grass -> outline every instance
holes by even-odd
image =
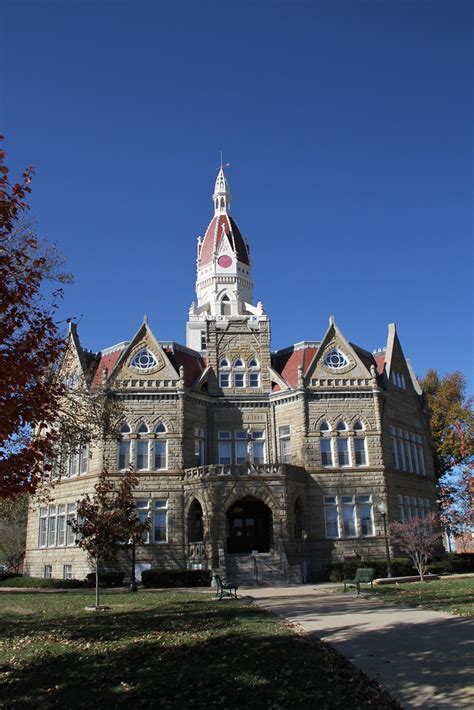
[[[213,601],[210,593],[154,592],[150,593],[102,595],[100,602],[112,606],[110,611],[98,613],[84,611],[93,601],[93,595],[81,591],[62,594],[28,594],[4,592],[0,596],[0,707],[11,708],[39,707],[44,708],[113,708],[125,706],[172,708],[301,708],[372,707],[397,708],[397,704],[378,686],[327,645],[297,634],[278,620],[242,600]]]
[[[377,597],[384,601],[412,606],[418,606],[462,616],[474,616],[474,577],[465,579],[445,578],[438,581],[402,584],[398,585],[382,585],[377,587]]]

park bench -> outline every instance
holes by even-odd
[[[358,568],[356,571],[356,576],[352,579],[343,579],[344,587],[344,593],[348,587],[357,587],[357,594],[360,594],[360,584],[370,584],[372,591],[373,589],[373,582],[375,571],[373,568]]]
[[[237,598],[237,592],[238,586],[231,582],[223,583],[221,577],[216,574],[214,578],[216,585],[216,593],[215,598],[221,599],[226,596]]]

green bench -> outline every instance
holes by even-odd
[[[358,568],[356,571],[356,576],[352,579],[343,579],[344,587],[344,593],[348,587],[357,587],[357,594],[360,594],[360,584],[370,584],[372,590],[373,592],[373,582],[375,571],[373,568]]]
[[[224,596],[232,597],[237,599],[237,592],[238,586],[231,582],[223,583],[221,577],[216,574],[214,578],[216,585],[216,591],[215,598],[216,598],[221,600]]]

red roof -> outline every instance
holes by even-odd
[[[376,367],[378,374],[382,375],[384,373],[385,361],[385,353],[383,354],[374,356],[374,358],[376,363]]]
[[[186,387],[191,387],[194,383],[201,375],[205,368],[206,364],[203,358],[184,351],[175,346],[173,350],[165,349],[165,352],[175,368],[178,372],[181,365],[184,367],[184,383]]]
[[[91,384],[91,388],[100,387],[102,383],[102,372],[104,367],[107,368],[107,377],[109,377],[113,368],[124,349],[120,349],[105,355],[102,355],[100,359]]]
[[[227,236],[231,245],[235,250],[239,261],[248,265],[250,262],[247,247],[236,224],[232,218],[226,214],[214,216],[208,227],[200,250],[199,259],[200,266],[210,263],[214,252],[218,250],[224,231]]]
[[[304,376],[308,371],[309,367],[317,351],[316,347],[308,347],[294,350],[289,350],[281,354],[277,353],[273,366],[278,373],[292,388],[298,388],[298,370],[301,365]],[[275,385],[272,391],[280,391],[279,385]]]

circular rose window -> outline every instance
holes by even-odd
[[[223,268],[229,268],[232,264],[232,258],[227,255],[223,255],[218,258],[218,264]]]

